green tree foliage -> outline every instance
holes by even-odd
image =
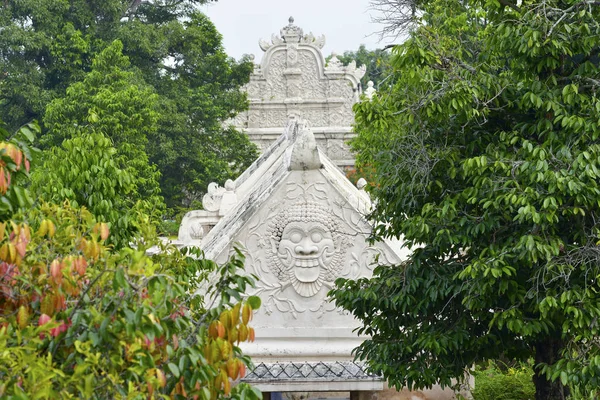
[[[392,71],[390,61],[390,51],[383,49],[368,50],[364,44],[360,44],[358,51],[346,51],[341,55],[337,55],[338,59],[345,65],[348,65],[351,61],[356,61],[357,68],[363,65],[367,66],[365,75],[361,80],[362,89],[367,88],[368,81],[373,81],[375,89],[379,87],[382,83],[387,84],[392,76]],[[327,61],[331,60],[331,56],[327,57]]]
[[[375,175],[371,193],[378,200],[372,217],[379,223],[375,236],[404,236],[407,245],[416,246],[412,255],[401,266],[377,268],[372,280],[340,280],[333,294],[337,303],[363,321],[362,333],[372,336],[357,349],[357,356],[368,359],[372,368],[383,373],[393,384],[421,387],[440,382],[446,386],[477,361],[505,356],[521,360],[535,359],[536,399],[562,399],[569,393],[589,397],[600,384],[600,352],[597,321],[600,314],[599,276],[600,164],[600,67],[600,6],[595,2],[581,0],[507,1],[433,1],[422,2],[421,21],[405,44],[395,47],[395,86],[380,93],[376,100],[356,105],[358,138],[354,143],[360,163],[373,166]]]
[[[241,342],[254,340],[254,330],[248,325],[253,311],[260,306],[260,300],[252,296],[243,301],[241,296],[253,280],[238,274],[244,260],[238,254],[222,267],[204,259],[198,251],[180,250],[166,246],[152,258],[146,254],[155,237],[151,230],[144,231],[135,248],[126,247],[116,250],[107,244],[110,234],[108,223],[97,221],[89,211],[66,203],[60,206],[45,203],[29,210],[26,215],[17,213],[0,224],[0,397],[22,399],[88,398],[93,399],[124,398],[189,398],[207,400],[226,398],[258,400],[261,394],[244,384],[234,386],[233,382],[244,375],[248,361],[237,345]],[[0,146],[11,160],[10,164],[0,165],[0,176],[26,168],[25,156],[18,147],[2,142]],[[9,191],[0,185],[2,201],[13,202],[5,196]],[[211,283],[205,291],[198,291],[198,287],[209,279]]]
[[[55,105],[52,119],[56,118],[58,104],[76,99],[73,86],[87,78],[89,83],[99,83],[103,76],[91,77],[87,74],[95,68],[93,60],[116,40],[123,42],[123,54],[129,58],[130,66],[119,64],[128,82],[135,81],[139,95],[152,91],[156,94],[155,120],[148,126],[138,127],[148,138],[145,150],[150,160],[161,171],[160,186],[170,208],[188,204],[202,194],[210,180],[223,180],[233,177],[256,158],[256,149],[243,134],[226,127],[223,122],[247,106],[245,95],[238,90],[249,78],[253,64],[247,60],[236,62],[223,52],[221,37],[207,17],[197,11],[194,7],[207,1],[186,0],[182,1],[158,0],[149,1],[113,0],[92,1],[70,0],[8,0],[0,9],[0,114],[11,131],[34,118],[45,122],[49,104]],[[116,141],[118,132],[104,132]],[[110,111],[126,113],[131,109],[115,110]],[[88,123],[85,115],[79,126]],[[102,100],[109,101],[108,94],[104,93]]]
[[[70,86],[65,97],[53,100],[47,107],[45,122],[48,132],[44,138],[44,142],[55,145],[45,155],[44,166],[34,173],[34,193],[49,201],[59,204],[68,199],[76,206],[85,206],[98,218],[109,223],[116,234],[112,237],[115,244],[126,244],[138,228],[131,215],[141,211],[158,218],[164,210],[164,204],[160,195],[159,174],[155,166],[150,165],[145,149],[149,139],[157,130],[157,97],[150,88],[136,81],[134,74],[125,70],[129,65],[127,58],[122,55],[122,44],[117,40],[95,57],[92,69],[83,80]]]
[[[137,196],[135,181],[131,173],[119,166],[117,160],[124,160],[116,155],[117,150],[111,145],[111,141],[101,133],[93,132],[79,135],[64,141],[62,146],[53,148],[46,158],[40,173],[35,173],[33,189],[45,200],[59,204],[67,200],[75,207],[84,206],[98,219],[109,223],[114,233],[111,237],[111,242],[119,247],[126,246],[141,230],[139,214],[148,215],[149,204],[143,200],[134,201]]]

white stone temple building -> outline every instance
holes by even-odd
[[[407,254],[407,250],[398,251],[387,242],[367,243],[372,227],[365,217],[371,206],[368,194],[354,186],[319,147],[312,131],[305,121],[292,120],[284,132],[247,171],[234,182],[229,180],[224,188],[214,186],[204,200],[206,210],[193,211],[185,215],[180,228],[179,241],[180,245],[199,245],[208,258],[224,264],[237,246],[246,254],[245,271],[258,277],[256,287],[247,294],[260,296],[263,304],[252,322],[256,332],[256,342],[242,346],[244,353],[251,356],[256,367],[245,379],[266,393],[313,392],[326,392],[345,393],[355,399],[371,399],[374,395],[391,399],[421,399],[442,400],[454,398],[452,391],[429,393],[388,390],[381,377],[366,373],[362,364],[353,361],[352,350],[365,340],[353,331],[360,325],[353,317],[338,309],[326,297],[338,277],[353,278],[369,277],[377,264],[398,264]]]

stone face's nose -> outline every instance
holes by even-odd
[[[299,255],[305,256],[312,255],[316,255],[318,252],[318,248],[308,237],[304,237],[301,242],[296,245],[295,250],[295,252]]]

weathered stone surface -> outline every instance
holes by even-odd
[[[256,362],[335,361],[352,361],[351,350],[364,340],[352,331],[359,325],[352,317],[337,309],[326,297],[337,277],[356,278],[370,276],[377,263],[398,263],[401,257],[386,243],[369,244],[366,240],[372,229],[365,216],[371,206],[368,195],[354,186],[316,144],[313,133],[306,122],[292,121],[283,135],[243,174],[235,181],[226,186],[236,203],[220,219],[214,228],[202,237],[200,245],[208,257],[222,263],[232,254],[234,245],[241,246],[246,256],[245,270],[259,278],[256,287],[248,293],[261,296],[263,305],[253,320],[257,338],[256,342],[245,347],[244,351]],[[201,225],[200,216],[213,218],[221,209],[227,192],[213,187],[215,204],[210,203],[213,211],[193,211],[184,218],[180,235],[181,242],[199,243],[193,241],[194,233],[184,232],[184,227]],[[210,226],[202,226],[202,232],[207,232]]]
[[[321,51],[325,43],[325,36],[316,37],[311,33],[305,35],[302,29],[294,24],[293,18],[290,18],[289,24],[281,29],[280,36],[272,35],[271,42],[260,40],[259,45],[264,52],[261,62],[256,66],[249,83],[245,87],[250,103],[249,110],[232,120],[232,124],[246,132],[254,143],[264,150],[279,136],[281,127],[286,125],[290,117],[301,118],[309,122],[319,145],[334,162],[337,166],[349,166],[354,164],[354,158],[345,142],[353,136],[351,127],[354,122],[352,107],[359,99],[361,93],[360,80],[365,73],[365,67],[357,68],[355,62],[345,67],[334,54],[327,67]]]

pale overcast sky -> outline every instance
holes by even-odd
[[[202,10],[209,16],[223,36],[224,45],[227,53],[238,60],[243,54],[255,54],[258,62],[263,54],[257,43],[260,38],[270,41],[272,32],[279,34],[280,29],[287,24],[290,16],[294,17],[296,25],[302,28],[305,34],[311,31],[315,36],[326,35],[326,44],[323,50],[324,56],[328,56],[331,52],[342,53],[347,50],[357,50],[360,44],[364,44],[370,49],[382,47],[391,41],[380,42],[377,33],[381,27],[371,22],[373,11],[369,11],[369,0],[219,0],[218,2],[203,6]]]

